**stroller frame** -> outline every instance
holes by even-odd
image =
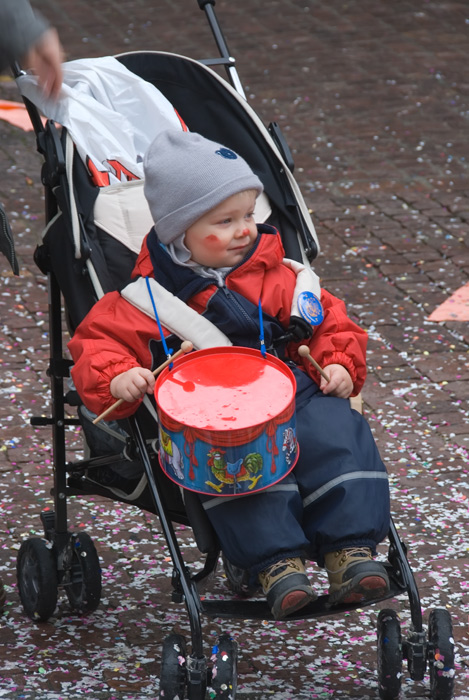
[[[23,543],[19,552],[17,572],[20,594],[26,612],[33,620],[46,620],[56,608],[58,587],[64,589],[73,608],[80,613],[95,610],[100,601],[101,583],[99,560],[91,539],[84,533],[70,533],[67,523],[67,496],[95,494],[110,497],[108,489],[89,485],[83,477],[87,469],[98,464],[111,465],[120,455],[93,457],[71,464],[67,463],[65,435],[67,428],[81,424],[78,419],[66,417],[65,404],[74,402],[64,388],[72,362],[63,358],[63,291],[56,273],[39,248],[34,259],[48,278],[50,351],[48,374],[51,382],[51,415],[47,417],[32,417],[31,424],[36,427],[52,426],[54,510],[40,513],[45,538],[30,538]],[[141,459],[151,499],[151,510],[158,516],[173,564],[172,601],[185,604],[190,624],[191,652],[186,654],[184,638],[172,634],[164,641],[160,687],[197,700],[204,698],[209,686],[215,694],[210,697],[236,697],[236,643],[227,635],[220,635],[217,652],[229,655],[224,673],[213,674],[203,649],[202,617],[265,620],[273,619],[266,602],[262,600],[201,600],[197,585],[215,571],[221,552],[215,535],[196,506],[197,499],[189,499],[190,508],[178,508],[177,498],[168,504],[164,493],[170,483],[155,466],[156,454],[150,449],[138,415],[128,419],[129,436],[126,448]],[[384,700],[396,698],[399,692],[402,660],[406,659],[411,679],[422,681],[429,663],[432,698],[452,698],[453,679],[439,675],[435,656],[437,648],[444,647],[450,657],[451,622],[443,609],[430,612],[429,635],[424,630],[419,594],[406,554],[406,546],[401,540],[391,518],[388,558],[385,564],[390,580],[390,590],[385,599],[404,594],[408,596],[412,628],[407,638],[402,641],[399,623],[393,609],[382,610],[378,617],[378,669],[380,697]],[[61,136],[50,120],[44,127],[36,107],[25,98],[26,106],[36,133],[38,150],[44,157],[42,179],[45,189],[45,222],[51,222],[59,211],[70,212],[70,191]],[[234,89],[244,100],[244,92],[214,10],[215,0],[196,0],[208,18],[221,58],[199,61],[207,66],[223,66]],[[193,526],[199,548],[205,556],[203,568],[194,576],[184,562],[172,522]],[[288,620],[305,620],[375,604],[376,600],[331,608],[327,595],[323,595],[299,612],[290,616]],[[303,249],[308,260],[312,260],[319,251],[299,212],[295,217],[299,235],[299,247]],[[292,173],[294,167],[291,153],[277,125],[271,124],[268,132]],[[124,54],[118,58],[132,70],[140,63],[139,54]],[[90,255],[86,235],[82,229],[82,252],[84,260]],[[186,658],[183,668],[178,661],[178,654]],[[13,67],[16,77],[22,74],[18,65]],[[295,246],[291,257],[300,257]],[[231,582],[238,586],[240,578]],[[77,319],[69,318],[73,326]]]

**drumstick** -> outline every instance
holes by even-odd
[[[179,350],[175,353],[152,372],[155,377],[168,366],[177,358],[183,354],[193,351],[193,344],[189,341],[183,341]],[[119,399],[91,422],[95,425],[106,417],[123,403],[124,403],[124,399]]]
[[[326,381],[329,382],[330,378],[317,362],[314,359],[311,355],[308,346],[302,345],[298,348],[298,352],[301,357],[306,357],[317,370]]]

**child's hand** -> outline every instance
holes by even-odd
[[[155,385],[155,378],[150,370],[140,367],[134,367],[118,375],[111,380],[110,387],[110,391],[113,397],[117,399],[123,399],[124,401],[131,402],[141,398],[146,393],[152,393]]]
[[[324,371],[329,377],[329,381],[328,383],[324,377],[321,377],[321,381],[320,388],[324,394],[329,394],[336,397],[343,398],[349,398],[353,389],[353,381],[348,371],[344,366],[337,364],[331,364],[324,367]]]

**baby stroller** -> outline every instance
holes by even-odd
[[[204,698],[209,687],[212,697],[236,697],[236,642],[227,635],[220,635],[211,665],[203,651],[202,617],[272,619],[266,602],[255,600],[202,600],[197,587],[214,571],[220,554],[217,538],[195,498],[182,498],[179,490],[158,468],[154,431],[148,430],[149,409],[144,408],[123,425],[105,424],[96,429],[80,405],[77,420],[65,418],[65,403],[80,404],[73,387],[65,389],[71,364],[63,358],[62,309],[71,333],[101,294],[121,287],[127,281],[136,253],[108,233],[107,226],[97,224],[96,208],[102,204],[100,188],[90,181],[90,169],[74,150],[67,127],[59,130],[51,120],[43,127],[35,104],[25,98],[37,136],[38,149],[44,157],[43,176],[46,195],[46,228],[43,241],[36,254],[36,263],[48,277],[50,298],[50,372],[52,393],[51,418],[33,419],[35,425],[52,426],[54,465],[54,511],[41,513],[45,538],[28,538],[18,553],[18,586],[24,609],[32,619],[45,620],[54,612],[59,588],[63,588],[74,610],[85,613],[97,608],[101,593],[101,577],[98,557],[90,536],[67,530],[67,496],[97,494],[143,507],[158,516],[173,563],[173,601],[185,603],[191,630],[190,651],[180,634],[165,638],[161,659],[160,696]],[[221,52],[221,59],[201,63],[174,54],[140,52],[118,56],[119,63],[162,92],[190,130],[222,142],[241,154],[263,181],[269,200],[268,220],[282,231],[287,256],[300,261],[312,261],[318,253],[318,244],[308,213],[292,176],[293,161],[277,124],[266,129],[244,100],[234,67],[213,11],[213,1],[198,0],[208,19]],[[402,640],[399,620],[392,609],[381,610],[378,620],[378,680],[381,699],[398,697],[404,658],[413,680],[421,680],[429,663],[432,698],[452,698],[454,669],[451,622],[446,611],[432,610],[427,634],[424,630],[418,592],[406,556],[405,548],[391,522],[387,567],[391,582],[389,597],[408,594],[413,629],[407,639]],[[201,571],[192,576],[184,562],[172,523],[190,525],[205,562]],[[71,464],[67,462],[65,434],[68,426],[82,424],[90,454],[86,459]],[[131,491],[125,491],[121,482],[111,478],[125,465],[142,469],[142,476]],[[291,619],[308,619],[332,613],[326,596],[322,596]],[[245,591],[246,575],[225,562],[226,575],[235,592]],[[209,66],[225,65],[232,88]]]

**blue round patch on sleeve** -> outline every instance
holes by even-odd
[[[214,152],[216,153],[216,154],[221,156],[226,159],[237,159],[238,157],[236,153],[228,148],[223,147]]]
[[[314,293],[307,291],[300,293],[297,300],[298,309],[301,317],[314,326],[321,324],[324,318],[323,308],[319,299]]]

